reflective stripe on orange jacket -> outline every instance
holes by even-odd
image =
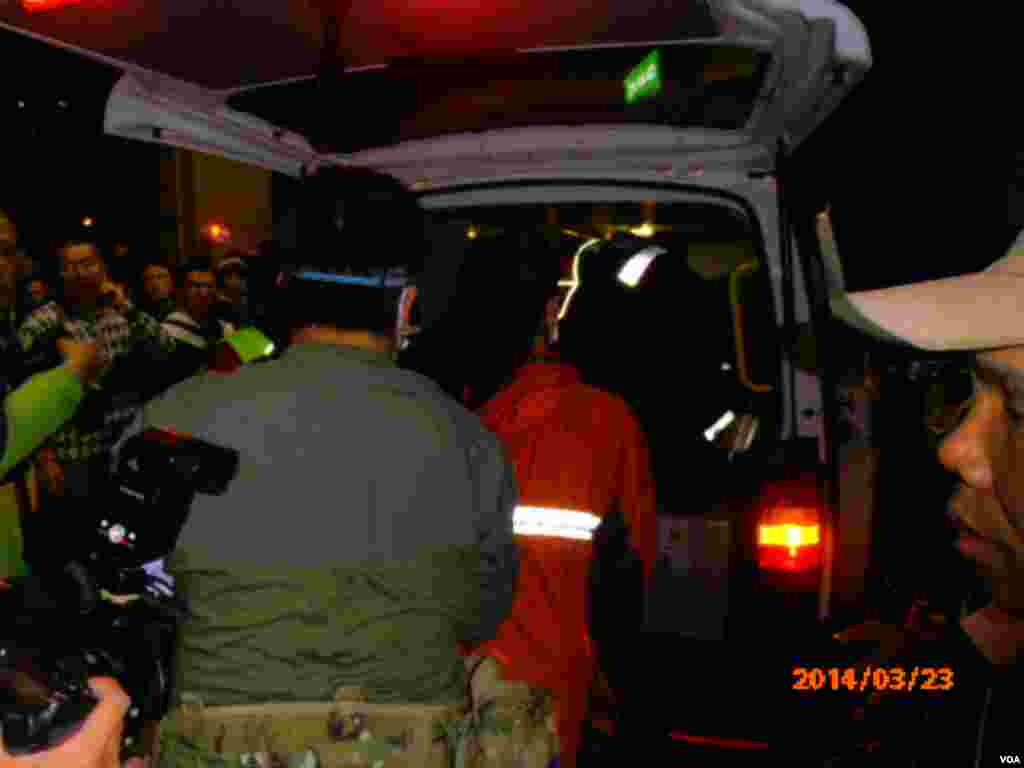
[[[569,365],[534,363],[521,368],[514,382],[481,408],[481,420],[499,436],[515,469],[521,495],[515,518],[521,563],[515,603],[496,638],[479,650],[502,660],[507,677],[547,687],[555,693],[563,766],[574,766],[596,662],[585,622],[592,546],[588,532],[617,505],[622,509],[648,578],[657,552],[654,487],[646,439],[633,412],[621,398],[583,384],[577,371]]]

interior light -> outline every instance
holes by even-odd
[[[25,101],[19,99],[18,103],[18,107],[19,109],[23,109],[27,106],[26,105]]]
[[[94,221],[91,217],[87,217],[82,220],[82,225],[87,228],[92,227],[94,223]]]
[[[572,265],[572,272],[571,279],[558,282],[561,287],[568,287],[569,290],[558,313],[558,320],[563,320],[568,311],[569,307],[574,296],[580,285],[579,272],[580,260],[583,253],[588,249],[597,244],[603,241],[599,239],[589,239],[575,253]]]
[[[654,246],[645,249],[633,255],[622,267],[618,275],[618,280],[629,287],[635,288],[643,277],[650,265],[657,256],[667,252],[664,248]]]
[[[655,233],[655,229],[653,223],[647,222],[639,226],[631,228],[628,231],[632,234],[638,237],[647,238],[653,237]]]
[[[470,226],[467,231],[467,239],[473,240],[477,238],[479,234],[478,229],[474,226]]]
[[[720,432],[729,426],[736,418],[735,414],[731,411],[727,411],[709,428],[705,431],[704,436],[708,442],[713,442]]]

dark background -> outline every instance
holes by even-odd
[[[1024,221],[1024,208],[1016,203],[1017,162],[1002,126],[1008,125],[1015,111],[1006,97],[1007,68],[1001,55],[1000,14],[969,9],[962,4],[879,3],[868,0],[846,2],[863,21],[872,44],[874,64],[865,81],[805,145],[795,159],[797,176],[811,184],[802,185],[807,206],[832,202],[837,239],[850,289],[874,288],[920,278],[940,277],[977,269],[1001,256]]]
[[[52,265],[53,245],[63,238],[90,235],[111,246],[116,242],[128,244],[134,252],[157,249],[159,241],[159,148],[102,135],[105,100],[118,74],[112,69],[5,31],[0,31],[0,63],[5,79],[0,105],[0,209],[8,211],[19,231],[19,244],[46,269]],[[96,222],[88,233],[81,222],[88,216]]]

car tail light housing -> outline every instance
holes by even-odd
[[[58,9],[67,6],[71,6],[81,4],[82,0],[22,0],[22,6],[26,11],[30,13],[48,11]]]
[[[816,476],[811,472],[789,480],[770,483],[764,490],[758,512],[756,549],[759,568],[763,571],[805,573],[819,570],[823,564],[824,510]]]

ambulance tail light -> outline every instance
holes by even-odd
[[[804,573],[821,569],[823,562],[823,529],[824,511],[820,501],[816,482],[813,477],[778,485],[769,489],[764,495],[757,523],[757,553],[758,565],[762,571]]]

